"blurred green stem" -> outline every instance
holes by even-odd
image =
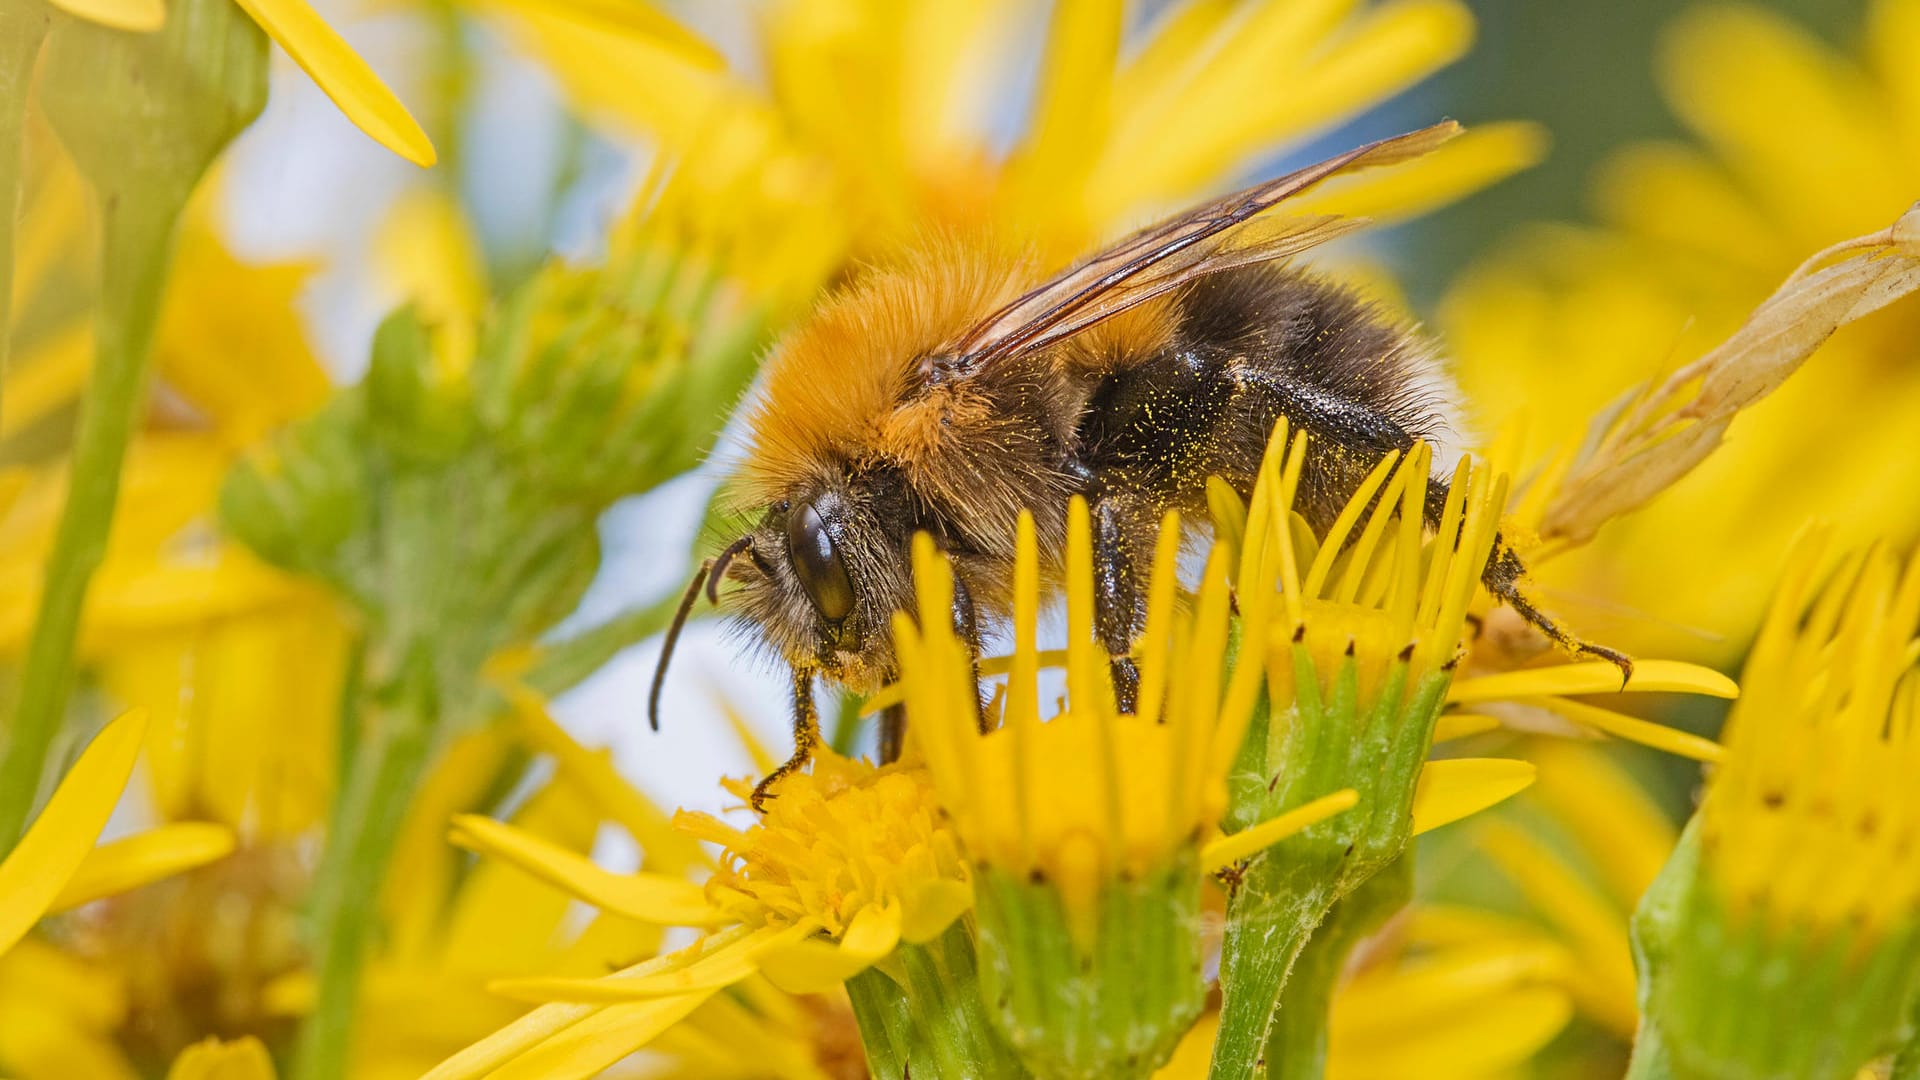
[[[1657,1027],[1648,1019],[1643,1017],[1641,1025],[1636,1037],[1630,1062],[1624,1080],[1672,1080],[1675,1075],[1663,1040]]]
[[[4,380],[8,365],[12,333],[14,238],[21,193],[25,122],[29,83],[48,21],[47,8],[43,3],[6,0],[0,3],[0,416],[4,416]]]
[[[131,184],[124,190],[104,189],[100,200],[103,232],[102,277],[95,363],[82,403],[72,456],[67,498],[45,569],[39,608],[21,673],[19,695],[4,758],[0,758],[0,851],[11,850],[33,805],[71,688],[80,618],[91,579],[103,559],[118,494],[123,461],[140,404],[146,363],[164,286],[174,226],[186,199],[160,185],[140,192]]]
[[[380,899],[388,863],[414,793],[427,766],[439,715],[439,699],[425,652],[417,652],[392,700],[369,701],[360,713],[363,722],[335,804],[326,844],[308,903],[317,987],[315,1004],[301,1033],[292,1074],[299,1080],[336,1080],[347,1075],[361,970],[380,911]]]

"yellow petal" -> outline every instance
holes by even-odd
[[[77,17],[117,30],[146,33],[160,29],[165,23],[166,10],[162,0],[50,0],[53,5]]]
[[[1358,803],[1358,793],[1353,789],[1342,789],[1245,829],[1213,840],[1202,848],[1200,860],[1202,872],[1211,873],[1246,858],[1335,814],[1351,808]]]
[[[1623,686],[1618,667],[1604,661],[1582,662],[1506,672],[1458,680],[1451,686],[1447,699],[1449,703],[1475,702],[1526,696],[1658,691],[1696,693],[1729,700],[1738,696],[1738,685],[1722,673],[1703,666],[1670,660],[1641,660],[1634,663],[1632,675]]]
[[[1632,1034],[1636,1024],[1635,977],[1629,942],[1626,915],[1525,831],[1496,819],[1488,819],[1473,826],[1477,841],[1521,887],[1532,907],[1554,924],[1581,957],[1580,968],[1585,977],[1572,979],[1569,984],[1583,1010],[1621,1035]]]
[[[903,898],[900,939],[912,944],[920,944],[932,939],[973,905],[973,892],[970,884],[947,878],[939,878],[912,886]]]
[[[479,242],[454,196],[439,186],[417,188],[398,199],[383,223],[375,243],[375,260],[380,279],[403,301],[411,304],[435,333],[433,339],[434,376],[449,385],[464,377],[474,354],[476,330],[489,294]]]
[[[475,814],[454,817],[451,838],[454,844],[501,858],[595,906],[631,918],[665,925],[708,926],[730,921],[730,917],[709,905],[700,886],[684,879],[646,872],[623,875],[605,870],[583,856],[508,825]]]
[[[120,797],[137,758],[146,723],[146,712],[136,709],[109,723],[84,751],[14,850],[0,864],[0,955],[13,946],[49,908],[86,857]]]
[[[1735,262],[1770,277],[1797,257],[1797,241],[1783,236],[1777,224],[1736,185],[1719,162],[1693,147],[1660,143],[1630,146],[1605,161],[1594,183],[1596,204],[1607,221],[1646,238],[1674,245],[1720,262]]]
[[[562,971],[555,961],[555,943],[569,939],[578,925],[574,896],[508,860],[483,859],[461,878],[430,880],[439,887],[443,905],[446,890],[459,882],[452,904],[427,926],[428,940],[441,942],[446,955],[461,957],[466,970],[491,972]],[[578,790],[563,782],[546,785],[515,813],[513,824],[521,836],[538,839],[563,852],[582,853],[589,851],[602,821]],[[603,964],[563,970],[601,974],[624,965],[634,956],[657,952],[660,927],[612,916],[651,940],[647,946],[621,955],[611,967]],[[438,838],[443,849],[459,858],[445,841],[444,816]],[[457,863],[446,868],[457,873]]]
[[[1457,1078],[1506,1075],[1503,1071],[1523,1063],[1559,1034],[1573,1013],[1565,993],[1553,987],[1530,986],[1485,998],[1442,1023],[1433,1023],[1416,1030],[1395,1032],[1395,1038],[1383,1039],[1376,1034],[1352,1035],[1349,1025],[1336,1020],[1330,1024],[1328,1076],[1333,1080],[1400,1080],[1412,1076]]]
[[[56,912],[133,889],[147,883],[223,858],[234,850],[235,838],[231,828],[211,822],[177,822],[91,849],[49,908]]]
[[[551,1080],[555,1077],[595,1077],[685,1018],[714,994],[714,990],[659,1000],[622,1004],[602,1009],[563,1029],[487,1075],[490,1080]]]
[[[667,873],[691,866],[712,866],[712,860],[703,847],[672,825],[667,816],[617,771],[606,753],[589,750],[573,739],[549,714],[542,696],[517,684],[505,690],[526,738],[533,748],[553,757],[566,780],[582,789],[604,815],[623,826],[645,853],[648,866]]]
[[[808,938],[768,950],[759,960],[761,973],[778,988],[792,994],[827,993],[892,952],[901,939],[901,910],[899,904],[869,905],[856,914],[837,943]]]
[[[1630,772],[1597,747],[1560,740],[1542,740],[1528,752],[1541,771],[1541,781],[1530,797],[1548,809],[1591,859],[1624,911],[1636,904],[1671,854],[1678,835],[1665,811]]]
[[[1526,699],[1526,703],[1550,710],[1576,722],[1612,736],[1701,762],[1718,762],[1724,757],[1724,748],[1711,740],[1673,728],[1581,702],[1555,698]]]
[[[1415,792],[1412,808],[1412,833],[1418,835],[1460,819],[1498,803],[1529,786],[1535,780],[1536,770],[1532,763],[1511,759],[1448,759],[1427,762],[1423,767]]]
[[[437,159],[432,143],[402,103],[350,45],[302,0],[235,0],[239,5],[272,39],[281,45],[354,124],[375,140],[416,165],[432,166]]]
[[[1496,717],[1471,713],[1444,713],[1436,722],[1432,742],[1436,744],[1494,730],[1502,726]]]
[[[1544,127],[1519,121],[1476,126],[1428,155],[1394,167],[1360,175],[1299,200],[1297,208],[1289,203],[1288,212],[1366,217],[1381,225],[1423,214],[1477,192],[1543,160],[1550,142]]]
[[[1797,225],[1796,249],[1809,250],[1841,238],[1870,231],[1912,201],[1913,194],[1886,128],[1884,107],[1871,84],[1849,58],[1780,13],[1752,4],[1719,4],[1694,7],[1673,20],[1663,35],[1657,69],[1667,98],[1682,120],[1712,143],[1718,155],[1779,219]]]
[[[714,69],[725,68],[726,58],[711,44],[654,5],[643,0],[478,0],[484,4],[510,11],[528,12],[553,18],[576,21],[588,26],[626,36],[650,39],[671,47],[684,60]]]
[[[498,1068],[563,1033],[596,1013],[597,1007],[567,1003],[557,1003],[541,1006],[449,1057],[424,1074],[421,1080],[473,1080],[480,1077],[494,1077]]]
[[[274,1080],[276,1073],[270,1056],[263,1045],[255,1038],[247,1036],[231,1042],[223,1042],[217,1038],[209,1038],[186,1048],[177,1057],[167,1075],[167,1080]]]
[[[1437,950],[1394,968],[1377,968],[1360,973],[1339,991],[1336,1007],[1343,1013],[1342,1026],[1355,1035],[1369,1033],[1389,1041],[1405,1030],[1451,1020],[1458,1013],[1476,1007],[1481,1000],[1526,985],[1561,981],[1581,974],[1568,948],[1534,931],[1517,937],[1481,939]]]
[[[515,1000],[535,1002],[566,1002],[596,1004],[639,1001],[709,993],[728,987],[757,972],[762,955],[808,937],[819,930],[818,923],[807,921],[787,927],[764,927],[704,953],[700,942],[674,955],[681,963],[669,970],[633,975],[621,974],[594,979],[544,977],[494,980],[488,989]]]
[[[236,445],[246,445],[285,423],[316,410],[332,393],[331,379],[310,348],[310,333],[299,303],[319,265],[317,261],[259,262],[239,258],[221,238],[203,185],[182,228],[161,316],[155,334],[153,367],[169,388],[180,393]]]

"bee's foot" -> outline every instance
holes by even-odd
[[[1626,654],[1614,649],[1578,640],[1571,640],[1570,644],[1572,649],[1576,654],[1607,662],[1619,669],[1622,677],[1621,690],[1626,689],[1634,673],[1634,661]]]

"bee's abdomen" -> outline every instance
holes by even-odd
[[[1165,506],[1194,512],[1203,508],[1205,478],[1216,474],[1247,494],[1273,425],[1284,416],[1291,428],[1308,432],[1310,453],[1296,507],[1324,527],[1381,455],[1446,435],[1451,390],[1424,343],[1406,327],[1343,286],[1277,267],[1259,266],[1205,277],[1182,296],[1178,331],[1170,345],[1109,374],[1094,396],[1081,427],[1081,448],[1089,472]]]

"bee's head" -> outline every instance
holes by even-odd
[[[768,506],[755,528],[733,545],[713,570],[716,585],[723,576],[742,585],[735,595],[738,612],[794,667],[812,669],[859,690],[874,690],[894,672],[894,658],[889,621],[893,611],[907,609],[911,602],[909,526],[887,508],[885,494],[858,477],[836,477],[830,482],[805,486]]]

